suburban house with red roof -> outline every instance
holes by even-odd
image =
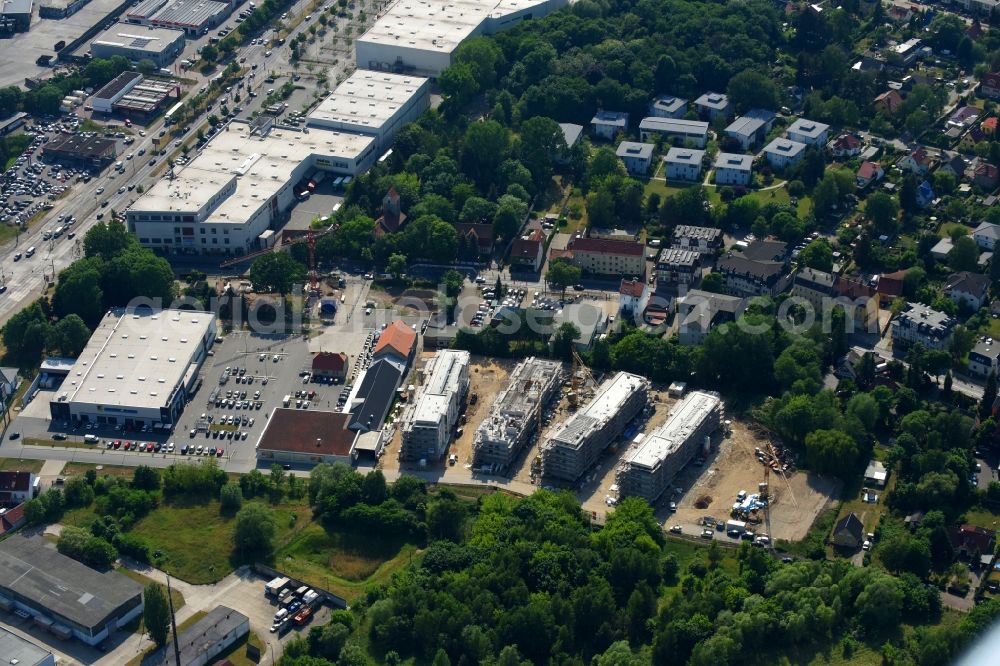
[[[1000,172],[996,166],[985,162],[981,162],[975,168],[974,173],[973,184],[987,191],[993,190],[1000,182]]]
[[[628,314],[641,314],[645,309],[650,297],[650,291],[647,283],[643,280],[627,279],[623,279],[620,284],[619,297],[619,311]]]
[[[968,556],[988,554],[992,554],[995,546],[995,531],[969,524],[963,524],[950,530],[949,535],[953,546],[961,555]]]
[[[894,115],[895,113],[903,103],[903,99],[899,92],[895,90],[889,90],[875,97],[874,103],[876,111],[880,111],[889,116]]]
[[[36,475],[29,471],[20,470],[16,471],[0,471],[0,506],[7,507],[14,507],[32,498],[34,485],[36,481]]]
[[[23,503],[5,511],[0,516],[0,536],[7,534],[18,529],[25,524],[26,520],[24,513],[24,505]]]
[[[492,254],[494,243],[493,225],[484,223],[457,223],[455,227],[459,237],[459,255],[463,256],[463,248],[466,256],[470,256],[474,253],[483,256]]]
[[[511,265],[529,268],[533,271],[539,271],[544,258],[544,234],[542,229],[535,229],[513,241],[510,256]]]
[[[992,99],[1000,99],[1000,72],[992,72],[984,75],[980,84],[980,94],[985,97]]]
[[[862,144],[861,140],[856,136],[849,133],[845,133],[832,140],[828,145],[832,156],[836,158],[842,158],[856,156],[861,152]]]
[[[871,184],[880,180],[884,177],[884,171],[879,163],[870,161],[866,161],[861,164],[856,174],[856,184],[859,189],[863,189]]]
[[[344,381],[346,379],[349,367],[349,358],[347,354],[342,352],[318,352],[313,355],[312,363],[311,367],[313,376],[334,380]]]
[[[375,228],[375,235],[380,236],[397,231],[404,225],[407,218],[406,214],[401,211],[401,207],[400,196],[395,187],[391,187],[383,199],[382,214],[376,221]]]

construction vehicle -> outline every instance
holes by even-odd
[[[586,365],[576,350],[572,350],[571,392],[567,396],[571,407],[575,409],[578,405],[578,402],[582,388],[586,386],[586,382],[580,383],[580,374],[584,375],[584,379],[589,380],[590,384],[596,386],[597,383],[590,370]]]

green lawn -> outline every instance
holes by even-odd
[[[67,440],[58,441],[49,439],[35,438],[28,437],[23,440],[25,445],[36,446],[43,446],[63,448],[81,448],[94,450],[102,447],[100,444],[89,444],[81,441]]]
[[[965,519],[963,522],[985,528],[995,530],[1000,529],[1000,515],[994,513],[987,509],[983,508],[981,509],[971,509],[965,513]]]
[[[361,595],[369,584],[387,582],[393,573],[410,562],[417,551],[416,546],[393,539],[384,539],[376,535],[354,534],[327,531],[322,525],[314,522],[305,527],[284,547],[278,550],[275,556],[275,568],[304,582],[333,592],[349,600]]]
[[[63,468],[63,476],[67,477],[77,475],[82,475],[92,469],[96,470],[99,477],[108,476],[124,477],[130,479],[134,476],[135,467],[116,465],[100,465],[91,463],[71,462],[67,462]]]
[[[120,567],[116,570],[123,575],[139,583],[145,587],[154,582],[151,578],[125,567]],[[175,612],[185,605],[185,600],[182,593],[172,586],[170,597],[171,597]]]
[[[769,203],[788,204],[791,199],[785,186],[772,189],[749,191],[746,196],[757,199],[762,206]],[[674,195],[696,184],[673,184],[660,180],[649,180],[644,191],[647,196],[654,192],[664,198]],[[713,207],[717,207],[722,205],[719,189],[712,183],[704,187]],[[807,197],[800,197],[798,201],[797,214],[801,217],[807,216],[811,209],[811,200]]]
[[[218,581],[243,563],[239,555],[233,551],[232,538],[234,523],[233,517],[220,514],[218,501],[214,499],[208,502],[182,501],[162,505],[135,525],[131,532],[148,540],[152,549],[162,551],[164,557],[156,563],[159,568],[192,584],[203,584]],[[277,527],[275,542],[278,546],[287,542],[291,535],[310,520],[310,510],[303,503],[273,506]],[[294,524],[290,521],[293,515],[297,517]]]
[[[45,461],[37,460],[29,460],[10,458],[0,458],[0,470],[5,471],[14,471],[18,470],[29,471],[36,473],[40,471]]]

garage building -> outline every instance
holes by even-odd
[[[36,624],[65,639],[76,638],[89,645],[95,645],[106,639],[111,633],[140,615],[143,607],[142,585],[115,571],[100,572],[60,553],[40,537],[14,536],[0,542],[0,608],[10,609],[17,608],[33,616]]]
[[[167,67],[182,51],[185,45],[185,33],[180,30],[152,27],[143,27],[122,23],[118,23],[102,33],[91,43],[91,53],[96,58],[108,58],[119,55],[124,57],[135,63],[145,59],[153,62],[160,68]]]
[[[120,74],[95,93],[91,101],[92,106],[95,112],[111,113],[116,103],[143,80],[143,76],[137,72],[128,71]]]
[[[194,38],[203,35],[210,29],[220,24],[231,14],[232,6],[226,3],[209,0],[144,0],[125,14],[126,21],[130,23],[182,30],[190,37]]]
[[[199,370],[216,336],[216,317],[210,312],[171,310],[156,311],[134,309],[125,311],[108,311],[50,403],[52,420],[124,426],[128,428],[146,427],[171,428],[196,387]]]
[[[193,625],[178,632],[177,643],[180,648],[180,658],[178,662],[173,640],[168,642],[167,646],[152,659],[142,660],[146,666],[174,666],[177,662],[187,666],[203,666],[213,662],[214,658],[224,652],[250,631],[250,621],[246,615],[226,606],[217,606]]]
[[[305,410],[279,407],[274,409],[257,444],[258,459],[275,462],[312,465],[338,462],[351,463],[358,433],[348,427],[351,417],[349,413],[323,411],[312,409]]]
[[[114,162],[117,152],[117,140],[103,137],[86,137],[78,135],[61,135],[53,139],[44,145],[42,152],[47,161],[60,164],[100,170]]]

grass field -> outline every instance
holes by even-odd
[[[985,528],[995,530],[1000,529],[1000,515],[994,513],[987,509],[973,509],[965,512],[965,519],[963,522]]]
[[[771,189],[750,191],[746,196],[756,199],[763,206],[769,203],[786,204],[791,200],[786,188],[782,186]],[[671,184],[661,180],[649,180],[646,185],[645,194],[657,193],[664,199],[696,184],[679,185]],[[713,184],[704,186],[709,200],[713,207],[720,207],[722,203],[718,188]],[[797,212],[801,218],[810,212],[812,206],[811,201],[808,197],[800,197],[798,201]]]
[[[45,461],[37,460],[28,460],[12,458],[0,458],[0,470],[5,471],[23,470],[38,473],[42,467]]]
[[[275,567],[287,574],[302,580],[308,584],[326,589],[350,600],[361,594],[369,584],[386,582],[393,573],[411,561],[417,550],[415,546],[398,541],[384,539],[371,535],[328,532],[319,523],[310,523],[285,546],[277,551],[275,557]]]
[[[45,446],[55,448],[79,448],[95,450],[101,447],[99,444],[90,444],[79,441],[68,440],[59,441],[48,439],[26,437],[23,441],[25,445],[36,446]]]
[[[139,583],[145,587],[154,582],[151,578],[125,567],[119,567],[116,571]],[[172,586],[170,595],[174,608],[175,612],[185,605],[185,600],[182,593]]]
[[[123,477],[131,479],[135,471],[134,467],[115,465],[100,465],[91,463],[69,462],[64,465],[62,474],[66,477],[86,474],[86,472],[92,469],[96,470],[99,477],[104,476],[110,476]]]
[[[204,584],[218,581],[243,563],[238,554],[233,552],[232,538],[235,518],[220,514],[218,501],[214,499],[207,502],[174,502],[162,505],[135,525],[131,532],[148,540],[153,550],[163,551],[163,559],[156,564],[159,568],[192,584]],[[310,520],[310,510],[303,503],[273,507],[277,528],[275,543],[279,547],[290,539],[292,535]],[[293,514],[297,518],[292,522]]]

